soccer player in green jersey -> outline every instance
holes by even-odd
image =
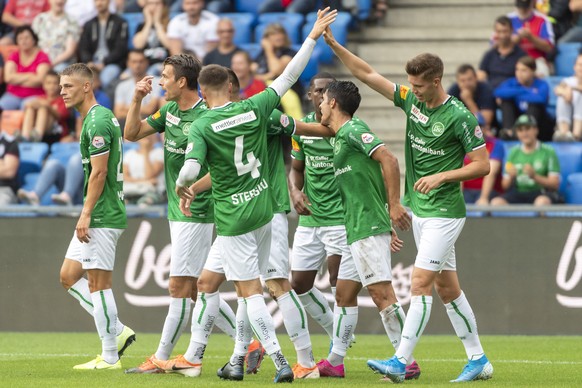
[[[295,379],[318,378],[320,373],[314,362],[305,313],[296,293],[292,290],[289,280],[288,225],[286,215],[290,210],[290,206],[281,138],[282,135],[304,134],[324,136],[332,135],[329,129],[321,125],[315,125],[298,122],[276,109],[271,113],[267,126],[267,149],[269,165],[269,180],[273,188],[274,214],[272,221],[271,247],[268,266],[262,276],[270,293],[277,303],[282,313],[284,324],[297,352],[298,362],[293,368]],[[219,376],[225,379],[239,380],[243,378],[242,363],[247,353],[247,373],[256,373],[261,361],[261,356],[258,341],[253,341],[246,354],[247,343],[241,340],[245,337],[237,334],[234,354],[230,361],[219,372]],[[221,283],[226,280],[217,241],[212,248],[199,280],[199,289],[208,292],[216,292]],[[240,101],[239,94],[240,84],[233,70],[227,69],[231,86],[230,97],[233,102]],[[189,189],[196,194],[212,187],[208,176],[193,184]],[[237,312],[237,325],[250,329],[249,323],[245,314],[239,317],[239,312],[244,311],[244,298],[238,298],[239,308]],[[203,315],[208,313],[203,311]]]
[[[560,170],[559,161],[555,151],[551,145],[544,144],[537,139],[538,127],[535,117],[525,114],[518,117],[513,128],[520,142],[511,149],[506,161],[502,183],[505,193],[492,199],[491,206],[502,206],[510,203],[533,204],[537,206],[549,205],[560,200],[557,191],[560,184]]]
[[[164,133],[164,156],[166,189],[168,197],[168,216],[172,249],[171,253],[169,289],[171,299],[168,314],[165,321],[157,351],[138,367],[128,369],[126,373],[158,373],[167,370],[195,378],[201,374],[201,359],[197,355],[199,351],[199,339],[193,334],[199,332],[196,328],[208,326],[208,321],[192,320],[192,335],[190,345],[184,355],[170,360],[170,356],[184,328],[187,324],[191,309],[191,298],[201,300],[205,303],[196,303],[193,314],[204,305],[217,313],[207,317],[209,321],[217,320],[217,325],[234,339],[234,313],[227,303],[219,297],[219,293],[197,293],[196,282],[201,272],[212,242],[213,222],[213,206],[210,192],[201,194],[190,205],[190,216],[184,216],[180,210],[180,199],[175,192],[174,184],[184,160],[186,149],[188,133],[194,121],[206,111],[206,106],[198,94],[198,84],[197,80],[201,67],[200,61],[189,55],[181,54],[169,57],[165,60],[160,82],[161,87],[165,90],[167,103],[157,112],[142,120],[140,116],[141,101],[152,89],[152,76],[147,76],[136,84],[134,96],[128,112],[125,128],[125,138],[134,141],[158,133]]]
[[[405,204],[411,207],[413,215],[413,230],[418,251],[412,277],[410,309],[402,331],[402,339],[395,356],[388,360],[371,360],[367,363],[372,369],[386,375],[394,382],[403,382],[405,367],[428,321],[432,304],[432,291],[434,287],[445,305],[448,315],[457,335],[462,341],[469,361],[461,373],[453,382],[487,379],[492,376],[493,368],[485,355],[478,336],[475,316],[467,299],[460,287],[457,274],[454,244],[464,225],[466,213],[460,182],[485,176],[489,173],[489,161],[482,132],[475,118],[462,102],[446,93],[441,83],[444,69],[442,61],[438,56],[431,54],[421,54],[408,61],[405,67],[411,88],[393,83],[376,72],[371,66],[339,44],[334,38],[331,29],[325,31],[325,41],[354,76],[399,106],[407,114],[405,148],[406,163],[405,186]],[[465,154],[469,157],[470,163],[463,165]]]
[[[282,73],[265,91],[241,102],[230,103],[230,86],[227,69],[212,64],[203,69],[199,78],[202,93],[210,110],[195,123],[190,133],[186,159],[176,183],[177,192],[185,199],[193,198],[188,188],[197,178],[200,171],[200,163],[208,160],[215,205],[215,220],[220,252],[227,279],[234,281],[238,296],[245,298],[247,312],[251,327],[275,363],[277,370],[275,382],[293,381],[293,373],[281,351],[274,329],[274,325],[263,298],[259,276],[265,271],[269,257],[273,208],[270,182],[268,176],[266,128],[268,117],[280,102],[281,96],[290,88],[306,65],[315,44],[326,26],[334,22],[337,12],[326,9],[318,12],[318,17],[311,32],[299,51]]]
[[[361,99],[357,86],[350,81],[333,81],[326,86],[321,104],[321,123],[328,126],[336,133],[334,147],[333,165],[335,178],[343,206],[343,212],[349,250],[342,257],[338,275],[334,316],[333,345],[328,357],[317,363],[322,375],[332,377],[345,377],[343,361],[358,319],[357,296],[362,287],[366,287],[380,314],[388,337],[396,348],[401,332],[401,323],[404,318],[404,312],[397,300],[391,283],[392,279],[390,250],[399,250],[402,243],[391,227],[390,216],[401,228],[409,227],[409,217],[400,202],[400,178],[398,161],[362,120],[352,117],[359,106]]]
[[[122,136],[118,121],[110,110],[97,104],[92,88],[93,74],[86,65],[77,63],[69,66],[61,73],[60,81],[61,93],[66,106],[78,110],[83,120],[80,138],[80,146],[84,171],[84,202],[82,211],[76,226],[76,234],[71,241],[61,269],[61,282],[68,290],[94,318],[95,324],[102,343],[102,353],[89,362],[75,366],[74,369],[86,370],[103,369],[121,369],[120,356],[128,345],[135,340],[135,333],[119,321],[117,309],[112,289],[112,276],[117,242],[127,225],[123,193],[122,148]],[[122,344],[118,349],[118,333]],[[82,277],[86,271],[88,280]]]

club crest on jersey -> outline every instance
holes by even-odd
[[[187,154],[192,151],[194,144],[192,143],[188,143],[187,147],[186,148],[185,153]]]
[[[482,139],[483,137],[483,133],[480,127],[481,126],[476,126],[475,129],[474,133],[476,138]]]
[[[333,148],[335,144],[335,139],[336,138],[332,137],[327,139],[329,139],[329,143]]]
[[[116,119],[115,117],[111,119],[114,125],[118,127],[120,126],[119,121],[118,123],[117,117]]]
[[[188,136],[190,130],[191,124],[192,123],[185,123],[182,128],[182,131],[183,135]]]
[[[338,155],[341,149],[341,142],[336,142],[334,146],[334,154]]]
[[[173,115],[169,113],[166,113],[166,120],[169,122],[174,125],[178,125],[181,119],[180,118]]]
[[[98,148],[100,148],[104,146],[105,144],[104,138],[101,136],[95,136],[94,138],[93,136],[92,143],[93,147]]]
[[[280,117],[280,123],[283,127],[287,127],[289,124],[289,118],[286,114],[282,114]]]
[[[413,104],[410,113],[411,111],[412,116],[414,116],[413,120],[417,122],[421,122],[423,124],[427,124],[429,117],[421,113],[419,108],[415,105]]]
[[[368,133],[365,133],[361,135],[361,139],[363,143],[368,144],[369,144],[374,140],[374,136]]]
[[[435,122],[437,123],[433,124],[432,129],[431,129],[434,136],[441,136],[444,132],[445,127],[444,127],[443,123],[439,122]]]

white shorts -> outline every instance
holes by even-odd
[[[217,273],[224,274],[224,269],[219,247],[221,236],[217,236],[217,237],[211,247],[208,256],[204,265],[204,269],[212,272]]]
[[[224,268],[226,278],[230,281],[244,281],[258,279],[262,273],[266,271],[268,264],[271,242],[271,221],[263,226],[250,232],[241,235],[233,236],[220,236],[218,245]]]
[[[185,276],[198,278],[201,272],[207,257],[212,243],[213,223],[199,223],[189,222],[169,221],[171,244],[170,276]]]
[[[266,271],[261,273],[263,280],[280,279],[288,279],[290,270],[289,257],[288,224],[286,213],[275,213],[271,222],[271,243],[269,259]]]
[[[318,271],[321,267],[328,256],[337,255],[341,255],[350,249],[347,245],[345,225],[337,225],[339,226],[315,227],[305,227],[301,226],[297,227],[294,238],[292,254],[292,271]]]
[[[368,237],[364,239],[356,241],[350,244],[350,248],[355,266],[359,275],[360,281],[364,287],[375,283],[387,281],[392,281],[391,256],[390,246],[391,238],[391,233],[384,233],[382,234]]]
[[[418,252],[415,261],[415,266],[422,269],[437,272],[444,270],[456,271],[456,261],[454,245],[463,228],[465,222],[465,218],[421,218],[413,215],[412,222],[414,237]]]
[[[117,241],[125,229],[101,228],[89,228],[89,233],[90,239],[89,243],[81,243],[74,232],[71,241],[65,254],[65,258],[77,261],[81,263],[83,269],[87,270],[94,269],[99,269],[109,271],[113,271],[115,259]]]

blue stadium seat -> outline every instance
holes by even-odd
[[[133,42],[133,37],[137,31],[137,27],[144,21],[143,13],[139,12],[134,13],[126,13],[121,16],[127,21],[128,25],[128,45],[129,49],[134,49]]]
[[[561,76],[550,76],[543,79],[548,83],[550,89],[549,96],[549,100],[547,110],[554,118],[555,116],[557,100],[557,97],[554,92],[554,88],[565,78]]]
[[[261,1],[253,0],[235,0],[234,2],[234,6],[237,12],[246,12],[254,14],[258,14],[258,9],[261,3]]]
[[[260,44],[261,43],[247,43],[245,44],[240,44],[239,47],[249,53],[250,56],[253,61],[258,57],[261,52],[262,48]]]
[[[555,75],[560,76],[569,76],[573,75],[573,67],[576,59],[582,46],[582,43],[562,43],[557,46],[557,54],[555,60]]]
[[[23,142],[19,143],[20,159],[20,165],[18,171],[20,182],[24,182],[24,177],[29,173],[34,172],[38,172],[41,170],[42,164],[49,151],[49,146],[45,143],[35,143]]]
[[[548,144],[553,146],[559,159],[561,176],[560,193],[566,193],[568,182],[568,178],[570,174],[582,172],[582,143],[576,142],[553,142]]]
[[[504,149],[504,154],[506,159],[509,154],[509,151],[515,146],[519,144],[519,141],[515,140],[504,140],[502,142]]]
[[[263,37],[263,32],[267,25],[274,23],[279,23],[284,27],[292,44],[297,44],[301,43],[301,29],[304,23],[304,17],[302,14],[282,12],[283,13],[265,13],[260,15],[258,20],[259,24],[255,30],[255,42],[259,43]]]
[[[304,86],[308,85],[312,77],[316,75],[319,71],[319,66],[321,51],[318,47],[315,47],[309,60],[304,70],[300,76],[298,81],[301,81]],[[293,45],[292,48],[297,51],[300,49],[301,45]]]
[[[34,188],[39,177],[40,173],[28,173],[24,178],[24,182],[22,188],[27,191],[32,191]],[[59,191],[55,185],[52,185],[49,189],[40,199],[40,205],[46,206],[50,205],[54,205],[51,199],[51,195],[59,193]]]
[[[72,155],[80,152],[80,147],[79,143],[75,142],[59,143],[53,143],[50,148],[50,152],[48,158],[51,159],[55,159],[59,161],[62,165],[66,166],[69,159]]]
[[[346,12],[340,12],[335,22],[330,27],[335,38],[340,44],[345,45],[347,41],[348,29],[352,19],[351,15]],[[320,61],[329,65],[333,63],[334,54],[330,47],[326,44],[323,38],[320,38],[315,45],[321,50]],[[317,13],[309,13],[306,18],[306,22],[303,28],[303,39],[305,40],[310,32],[317,17]]]
[[[219,14],[220,18],[225,18],[229,19],[233,22],[235,33],[233,39],[234,43],[238,45],[252,42],[252,29],[255,22],[255,18],[253,14],[249,13],[223,13]]]
[[[372,9],[372,0],[358,0],[358,19],[361,20],[366,20],[370,17],[370,13]]]
[[[578,172],[574,173],[568,175],[567,179],[567,183],[566,187],[565,194],[566,203],[571,204],[582,204],[582,173]]]

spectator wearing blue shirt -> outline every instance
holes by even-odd
[[[548,113],[547,109],[549,98],[549,85],[543,80],[536,77],[536,63],[534,59],[528,56],[524,56],[518,60],[516,65],[515,76],[503,82],[494,92],[495,97],[501,99],[502,121],[502,137],[513,139],[515,135],[513,131],[513,124],[521,114],[528,114],[534,117],[539,125],[538,139],[542,141],[551,141],[553,136],[555,121]]]
[[[447,93],[461,100],[470,111],[477,117],[482,119],[482,129],[486,134],[490,133],[495,116],[496,104],[492,89],[484,82],[478,81],[475,68],[469,64],[463,64],[456,70],[456,82],[449,89]]]

